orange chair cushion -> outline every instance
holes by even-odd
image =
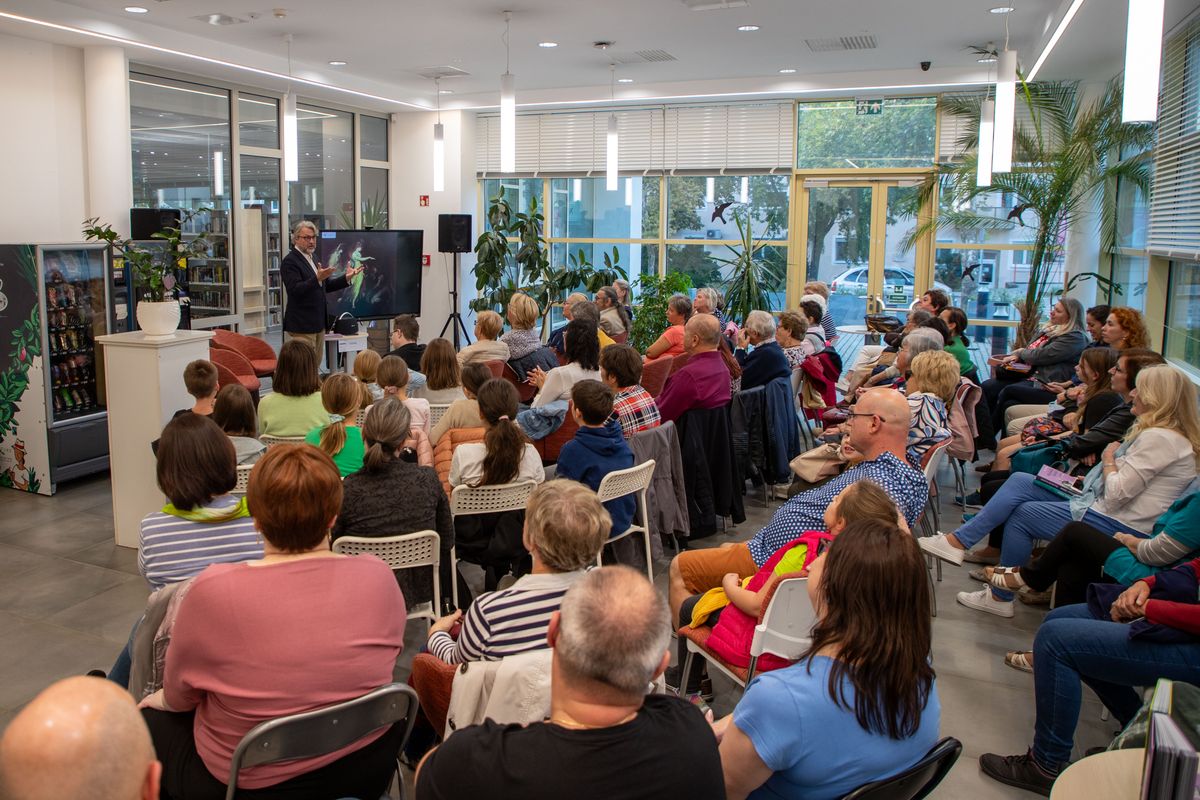
[[[435,469],[448,497],[453,493],[448,479],[454,450],[461,444],[471,442],[482,442],[486,429],[482,427],[474,428],[453,428],[447,431],[438,441],[434,449],[433,460]]]

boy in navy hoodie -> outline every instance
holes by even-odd
[[[611,472],[634,466],[634,456],[624,438],[619,422],[615,420],[608,422],[612,414],[614,394],[611,388],[596,380],[582,380],[573,385],[572,392],[571,413],[579,427],[573,439],[562,447],[557,463],[556,472],[557,477],[575,480],[597,491],[603,478]],[[636,496],[632,494],[604,503],[614,522],[611,535],[618,535],[628,529],[632,521],[636,505]]]

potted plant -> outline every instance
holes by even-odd
[[[666,313],[668,302],[673,295],[680,294],[687,295],[692,287],[691,276],[682,272],[670,272],[661,278],[655,274],[643,274],[638,279],[638,300],[637,313],[633,320],[628,343],[640,352],[644,352],[663,332],[667,327]]]
[[[744,322],[747,315],[754,310],[771,311],[770,286],[782,284],[783,276],[778,267],[762,254],[764,241],[754,241],[749,213],[735,212],[734,219],[739,235],[740,243],[736,245],[724,245],[732,254],[728,257],[713,256],[718,263],[730,268],[730,276],[724,287],[726,316],[732,321]]]
[[[152,234],[150,238],[165,242],[165,248],[149,249],[128,239],[122,239],[108,222],[101,224],[97,218],[87,219],[84,224],[83,233],[87,241],[103,241],[109,244],[116,256],[123,258],[134,279],[135,293],[139,294],[136,311],[137,323],[147,336],[171,336],[178,327],[180,319],[180,299],[175,270],[186,268],[186,259],[207,255],[210,243],[206,231],[186,240],[182,229],[198,215],[209,212],[209,208],[202,207],[194,210],[184,210],[179,226],[165,228]]]

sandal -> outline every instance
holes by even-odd
[[[1004,658],[1004,663],[1008,666],[1021,671],[1031,673],[1033,672],[1033,655],[1032,651],[1008,651]]]
[[[983,569],[971,569],[968,574],[969,578],[986,584],[990,583],[990,579]]]
[[[993,587],[1007,591],[1015,591],[1027,585],[1021,576],[1018,567],[985,567],[984,571]]]

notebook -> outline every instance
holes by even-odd
[[[1082,492],[1079,486],[1081,479],[1047,465],[1040,468],[1035,478],[1035,483],[1051,490],[1061,495],[1065,494],[1074,497],[1080,496]]]
[[[1200,794],[1197,790],[1197,769],[1200,764],[1200,755],[1192,746],[1190,740],[1168,713],[1157,711],[1151,715],[1142,783],[1141,800],[1195,800]]]

